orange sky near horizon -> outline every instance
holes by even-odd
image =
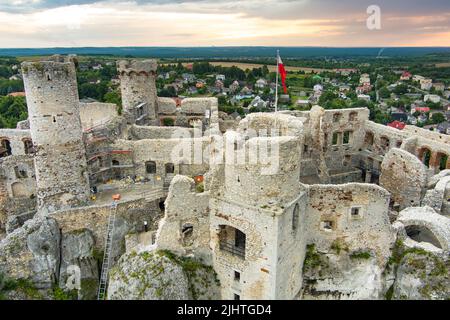
[[[369,30],[366,25],[367,12],[363,11],[332,15],[328,17],[317,17],[311,16],[307,18],[285,17],[267,17],[264,13],[260,16],[243,11],[226,8],[223,13],[210,6],[206,8],[198,3],[192,4],[152,5],[140,6],[130,3],[95,3],[91,4],[60,7],[30,12],[2,12],[0,8],[0,48],[110,46],[317,46],[356,47],[361,46],[378,47],[401,46],[450,46],[450,12],[414,14],[402,15],[382,11],[381,30]]]

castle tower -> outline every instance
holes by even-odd
[[[77,87],[75,66],[73,61],[65,61],[57,56],[54,61],[32,62],[26,62],[22,63],[22,69],[29,116],[31,136],[36,148],[35,163],[37,185],[38,211],[41,215],[62,209],[78,206],[87,203],[89,196],[89,186],[85,151],[82,136],[82,129],[79,111],[79,100]]]
[[[140,124],[157,124],[158,110],[157,100],[156,79],[157,64],[156,60],[145,60],[141,61],[137,60],[122,60],[117,62],[117,66],[121,84],[122,103],[125,116],[127,117],[129,122]]]

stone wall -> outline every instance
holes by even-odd
[[[24,141],[31,140],[31,135],[30,130],[12,129],[0,129],[0,140],[8,140],[10,144],[11,150],[11,155],[22,155],[26,154],[26,151]]]
[[[125,252],[125,235],[129,233],[142,232],[144,229],[144,221],[147,221],[151,229],[161,217],[161,212],[159,208],[159,200],[148,201],[144,199],[137,200],[125,201],[118,203],[116,214],[116,220],[113,239],[112,257],[117,257]],[[103,205],[101,206],[92,206],[61,211],[52,213],[50,216],[56,220],[63,235],[64,234],[80,230],[87,229],[91,231],[95,240],[95,249],[102,252],[104,249],[108,219],[111,212],[111,205]]]
[[[325,252],[329,251],[333,244],[337,244],[351,252],[366,250],[376,257],[380,266],[385,264],[390,254],[390,249],[395,239],[394,233],[388,217],[390,194],[380,186],[365,184],[352,183],[350,184],[332,186],[320,185],[310,186],[307,218],[305,222],[308,227],[308,243],[314,243],[319,251]]]
[[[94,102],[92,103],[80,103],[80,117],[83,129],[87,129],[102,124],[104,124],[112,119],[118,115],[117,110],[117,105],[112,103],[106,103]]]
[[[42,213],[46,213],[87,203],[89,196],[89,186],[79,109],[79,103],[75,67],[72,62],[59,62],[45,61],[43,62],[23,62],[22,67],[30,122],[31,134],[36,150],[35,163],[37,186],[38,208]]]
[[[425,166],[420,161],[417,157],[404,150],[395,148],[390,150],[384,158],[382,165],[382,173],[380,179],[380,183],[385,189],[391,193],[393,203],[399,205],[400,209],[403,209],[407,207],[420,205],[421,200],[423,195],[427,180],[427,175]]]
[[[206,263],[211,264],[211,252],[209,246],[210,239],[209,234],[210,225],[209,212],[209,196],[208,192],[196,193],[194,180],[185,176],[176,175],[172,182],[165,203],[165,216],[160,222],[156,240],[157,248],[161,250],[169,250],[180,255],[193,255],[201,259]]]

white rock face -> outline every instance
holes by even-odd
[[[189,286],[187,277],[183,271],[182,267],[178,265],[165,256],[152,252],[144,252],[139,254],[132,252],[121,257],[117,264],[110,272],[110,278],[108,288],[108,300],[182,300],[191,299],[189,292]]]
[[[401,300],[448,300],[450,296],[448,289],[450,285],[449,273],[450,261],[439,256],[419,250],[406,255],[402,260],[397,270],[395,284],[394,282],[392,299]]]
[[[331,254],[321,255],[321,263],[319,267],[314,270],[310,269],[305,269],[305,289],[303,293],[302,299],[308,299],[320,300],[324,299],[355,300],[375,300],[382,299],[385,287],[381,269],[377,264],[375,258],[365,259],[351,259],[345,254],[339,255]]]

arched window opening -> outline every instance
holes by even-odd
[[[364,140],[364,147],[368,150],[372,150],[372,148],[374,141],[374,136],[372,132],[366,132]]]
[[[149,174],[155,174],[156,172],[156,162],[154,161],[148,161],[145,163],[146,169],[146,173]]]
[[[9,140],[7,139],[2,139],[0,145],[0,158],[12,155],[11,145]]]
[[[33,143],[31,139],[24,139],[23,141],[25,154],[30,154],[34,152],[34,150]]]
[[[358,113],[356,112],[351,112],[349,115],[349,121],[357,121],[358,119]]]
[[[405,228],[408,237],[417,242],[426,242],[431,244],[438,248],[442,249],[442,247],[439,241],[436,237],[428,228],[424,226],[414,225],[410,225]]]
[[[172,163],[166,163],[165,166],[165,170],[166,174],[173,174],[174,172],[174,164]]]
[[[220,225],[219,236],[219,245],[221,250],[230,253],[243,259],[245,259],[246,241],[246,234],[239,230],[230,226]]]
[[[419,158],[426,167],[428,167],[430,166],[431,154],[431,150],[430,150],[427,148],[422,148],[419,153]]]
[[[439,165],[439,170],[445,170],[447,168],[448,156],[447,154],[442,153],[438,153],[437,156],[437,162]]]

